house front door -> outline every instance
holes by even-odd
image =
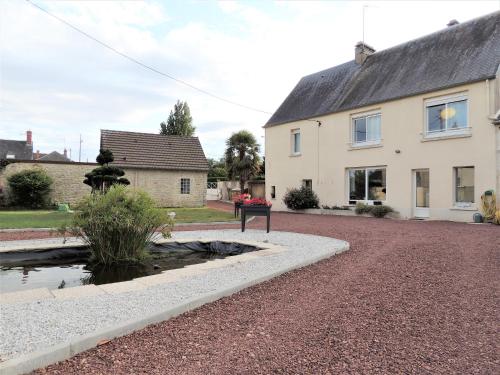
[[[415,170],[413,174],[414,187],[413,192],[414,196],[413,201],[413,209],[414,217],[419,218],[425,218],[429,217],[429,194],[430,188],[429,173],[429,169],[423,169],[419,170]]]

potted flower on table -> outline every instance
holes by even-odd
[[[245,200],[248,200],[252,197],[248,194],[235,194],[232,199],[234,203],[234,216],[237,217],[239,213],[241,205],[242,205]]]
[[[242,232],[246,231],[245,230],[246,219],[246,215],[261,216],[267,216],[267,231],[269,234],[270,228],[270,220],[272,203],[262,198],[255,198],[253,199],[248,199],[244,200],[240,207],[241,211],[241,216]]]

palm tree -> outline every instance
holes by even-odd
[[[226,166],[229,176],[234,179],[237,178],[239,179],[241,193],[243,194],[245,182],[250,178],[258,173],[260,168],[259,144],[251,133],[245,130],[243,130],[232,134],[228,139],[227,138],[225,156]]]

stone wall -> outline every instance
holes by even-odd
[[[143,190],[150,194],[160,207],[197,207],[206,205],[206,186],[207,172],[176,171],[124,168],[126,178],[130,179],[131,187]],[[39,168],[46,170],[47,174],[53,178],[54,182],[51,194],[51,200],[55,203],[64,203],[75,204],[90,193],[90,187],[83,183],[84,175],[99,165],[92,163],[69,163],[63,162],[21,161],[9,164],[4,168],[0,170],[0,188],[6,202],[9,194],[7,179],[10,175],[26,169]],[[188,178],[192,181],[190,194],[181,194],[180,178]]]

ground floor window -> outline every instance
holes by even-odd
[[[455,203],[459,205],[469,204],[474,203],[474,167],[454,167],[455,181]]]
[[[358,201],[386,201],[386,168],[354,168],[348,170],[349,188],[349,199],[350,203],[355,203]]]
[[[305,188],[312,189],[312,180],[310,179],[303,179],[302,182],[302,184]]]
[[[190,194],[190,179],[188,178],[181,178],[181,194]]]
[[[272,199],[275,199],[276,197],[276,186],[271,186],[271,190],[270,194]]]

